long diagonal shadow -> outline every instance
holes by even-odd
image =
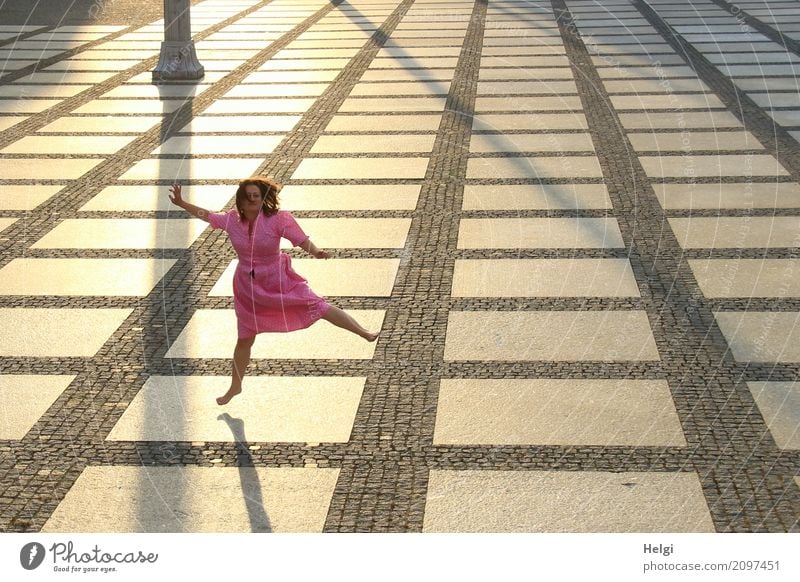
[[[251,532],[260,533],[272,533],[272,526],[268,515],[264,507],[262,493],[261,482],[256,470],[254,461],[247,447],[243,419],[231,417],[227,412],[218,416],[218,420],[224,420],[233,434],[236,443],[237,455],[237,466],[239,470],[240,483],[250,523]]]

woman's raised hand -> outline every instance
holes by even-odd
[[[175,182],[170,189],[171,194],[169,197],[171,202],[176,205],[180,206],[180,205],[183,200],[181,194],[181,185]]]

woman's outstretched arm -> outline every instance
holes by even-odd
[[[299,245],[298,246],[302,249],[316,258],[321,259],[325,259],[330,258],[331,254],[328,252],[320,249],[314,245],[310,238],[307,238],[304,242]]]
[[[208,222],[209,211],[207,210],[184,201],[181,194],[181,185],[175,182],[170,189],[171,194],[169,197],[172,203],[182,208],[194,216]]]

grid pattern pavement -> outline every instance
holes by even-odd
[[[271,0],[208,0],[192,4],[192,31],[206,75],[199,83],[149,84],[162,33],[160,23],[0,27],[4,64],[0,84],[0,402],[0,531],[282,531],[797,532],[800,502],[799,410],[800,227],[800,105],[796,83],[798,2],[657,1]],[[383,334],[371,345],[322,322],[300,332],[259,336],[243,394],[221,409],[212,398],[225,390],[235,333],[230,284],[235,258],[223,235],[170,207],[166,188],[179,179],[190,201],[215,211],[230,207],[236,180],[260,172],[286,183],[280,199],[319,246],[333,251],[334,258],[318,262],[285,248],[315,290]]]

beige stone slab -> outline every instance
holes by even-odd
[[[114,76],[116,72],[50,72],[38,71],[16,81],[20,83],[53,84],[95,84],[100,83]],[[148,75],[152,80],[152,74]]]
[[[425,97],[411,98],[407,97],[401,98],[394,97],[390,98],[349,98],[344,101],[338,111],[342,113],[365,112],[379,112],[394,113],[402,111],[419,112],[440,112],[444,110],[445,102],[445,98]]]
[[[122,249],[189,248],[208,225],[203,221],[191,219],[68,219],[60,223],[30,247],[33,248]]]
[[[408,58],[415,57],[458,57],[461,51],[461,46],[441,47],[429,47],[407,46],[405,47],[385,47],[378,50],[375,58],[381,58],[392,57],[399,58],[404,57]]]
[[[0,356],[7,357],[93,357],[102,346],[132,312],[132,309],[86,309],[0,308]]]
[[[0,210],[32,210],[49,199],[64,187],[61,185],[6,185],[0,184]]]
[[[428,158],[329,158],[323,159],[307,158],[302,161],[292,175],[292,180],[309,179],[419,179],[424,178],[428,162]]]
[[[467,360],[487,361],[651,361],[660,359],[646,313],[642,311],[563,311],[508,312],[451,311],[449,315],[444,356],[445,361]],[[554,329],[559,331],[554,337]]]
[[[489,130],[526,130],[582,129],[586,130],[588,126],[585,116],[581,113],[528,113],[524,114],[484,114],[473,116],[472,131]]]
[[[71,97],[87,89],[91,89],[91,85],[25,85],[18,83],[14,83],[0,87],[0,97],[36,97],[43,99],[57,97]]]
[[[636,151],[679,151],[690,152],[698,150],[742,150],[765,149],[754,135],[747,131],[706,132],[701,131],[693,132],[653,133],[628,133],[628,138]]]
[[[254,115],[252,116],[202,116],[194,118],[191,122],[179,130],[184,133],[235,133],[258,132],[286,132],[291,131],[300,119],[300,116],[292,115],[273,116],[267,115]]]
[[[320,320],[309,328],[289,333],[269,333],[259,334],[252,349],[252,359],[372,359],[376,343],[371,343],[324,320]],[[233,310],[201,310],[196,311],[167,352],[166,358],[212,358],[229,359],[236,341],[236,318]],[[386,312],[375,310],[345,310],[367,329],[376,330],[381,328]]]
[[[262,162],[261,158],[245,158],[237,159],[233,158],[219,159],[147,159],[140,161],[119,177],[119,180],[187,180],[212,179],[230,179],[231,177],[248,176],[252,175]]]
[[[305,113],[315,101],[315,99],[304,99],[296,98],[294,99],[261,98],[257,99],[220,99],[216,101],[203,112],[207,114],[264,113]]]
[[[448,81],[452,80],[454,73],[454,69],[367,69],[359,80],[364,81],[428,81],[433,80]]]
[[[538,94],[550,96],[554,96],[562,94],[578,94],[577,87],[573,81],[479,81],[477,91],[477,95],[495,95],[516,94],[525,95]]]
[[[179,136],[170,138],[151,153],[155,155],[162,154],[201,155],[218,154],[270,154],[285,137],[281,135],[237,135],[203,136],[193,135],[191,136]]]
[[[42,136],[34,135],[21,138],[0,151],[2,153],[27,154],[113,154],[134,140],[137,136],[83,136],[78,139],[72,136]]]
[[[319,137],[309,152],[313,154],[322,153],[394,153],[398,152],[411,153],[427,153],[432,151],[436,135],[432,134],[424,135],[415,134],[365,135],[323,135]]]
[[[41,128],[36,132],[45,133],[61,132],[66,133],[115,133],[142,134],[161,122],[161,117],[133,117],[116,116],[94,117],[80,117],[64,116]]]
[[[537,67],[550,67],[559,66],[568,68],[570,64],[568,57],[565,55],[508,55],[500,56],[482,55],[481,60],[481,68],[487,67],[520,67],[524,68]]]
[[[459,230],[458,249],[514,248],[623,248],[624,244],[616,219],[608,218],[504,218],[475,219],[461,219]]]
[[[1,233],[7,228],[16,222],[19,219],[13,218],[0,218],[0,233]]]
[[[265,467],[90,466],[85,469],[42,528],[42,532],[107,532],[178,533],[201,532],[213,533],[232,532],[322,532],[339,471],[331,468]],[[227,422],[238,430],[240,419],[228,416],[218,422]],[[245,437],[249,426],[244,426]]]
[[[574,151],[595,151],[591,136],[587,133],[580,134],[576,133],[549,133],[547,134],[473,134],[470,140],[469,151],[473,153],[506,152],[551,152]]]
[[[796,450],[800,448],[800,385],[796,382],[747,382],[748,387],[753,396],[775,442],[782,449]]]
[[[182,84],[160,85],[124,84],[102,94],[102,98],[129,99],[172,99],[177,100],[181,103],[185,100],[198,96],[211,87],[207,84],[202,84],[180,85]]]
[[[552,157],[539,156],[535,157],[476,158],[468,159],[466,178],[473,179],[532,178],[602,178],[603,174],[597,158],[593,156],[570,156]]]
[[[350,94],[351,97],[360,96],[383,96],[434,95],[442,95],[446,96],[448,94],[451,82],[440,80],[432,80],[430,81],[396,82],[381,82],[359,83],[356,84]]]
[[[411,223],[411,219],[403,218],[299,218],[298,222],[306,234],[310,236],[317,246],[323,248],[404,248],[406,240]],[[287,239],[281,239],[282,248],[290,248],[291,244]]]
[[[421,186],[417,185],[402,184],[394,185],[285,185],[280,194],[281,208],[288,210],[415,210]]]
[[[783,126],[792,126],[790,127],[800,126],[800,110],[789,110],[787,111],[767,111],[768,114],[779,124]]]
[[[667,382],[663,380],[602,380],[510,379],[498,380],[442,379],[440,383],[436,421],[433,439],[433,445],[593,445],[647,447],[684,447],[686,443]]]
[[[362,377],[323,377],[249,376],[244,392],[226,406],[225,412],[238,420],[249,442],[348,442],[366,378]],[[231,426],[219,418],[220,409],[214,398],[225,393],[230,385],[230,376],[150,376],[105,440],[112,441],[211,441],[232,442],[241,437],[231,430]]]
[[[756,176],[780,176],[789,174],[776,158],[770,155],[752,154],[754,155],[699,155],[677,156],[639,156],[639,160],[648,176],[657,178],[672,177],[716,177],[739,176],[745,177]]]
[[[779,248],[800,246],[800,217],[786,217],[780,216],[762,217],[744,216],[742,217],[712,217],[668,218],[669,222],[682,248]]]
[[[766,297],[773,298],[800,297],[800,261],[788,259],[699,259],[687,261],[705,296],[711,298]]]
[[[788,63],[786,64],[769,65],[765,64],[741,65],[718,66],[718,69],[725,75],[731,77],[750,77],[773,76],[791,76],[796,77],[800,73],[800,69],[793,64]]]
[[[743,184],[729,183],[701,184],[689,183],[687,184],[652,184],[656,194],[663,208],[669,209],[766,208],[800,208],[800,183],[747,183]]]
[[[276,83],[315,83],[328,82],[332,81],[340,74],[340,70],[309,70],[307,71],[257,71],[252,73],[243,79],[242,83],[265,83],[269,84]]]
[[[308,281],[311,288],[321,296],[390,297],[400,263],[399,259],[330,259],[322,261],[315,259],[295,258],[291,261],[293,269]],[[239,261],[234,259],[211,290],[208,296],[232,296],[233,275]]]
[[[755,78],[736,78],[731,81],[738,87],[746,91],[765,91],[788,90],[798,90],[800,86],[796,77],[778,77],[774,78],[764,77],[757,77]]]
[[[234,87],[223,96],[232,98],[279,97],[305,97],[307,96],[316,97],[320,95],[326,90],[329,85],[328,83],[303,83],[293,84],[285,83],[277,84],[241,84]]]
[[[625,129],[672,129],[678,131],[689,130],[697,128],[743,128],[740,122],[731,112],[710,111],[706,112],[690,111],[680,111],[676,112],[638,113],[623,113],[619,114],[620,121]]]
[[[10,375],[2,374],[0,378],[0,404],[3,421],[0,425],[0,439],[7,440],[20,440],[26,435],[40,418],[77,376],[71,375]]]
[[[478,113],[497,111],[517,111],[522,112],[526,111],[547,110],[574,110],[581,109],[582,105],[579,96],[566,95],[564,96],[510,97],[477,97],[474,110]]]
[[[419,115],[356,115],[338,114],[333,117],[325,129],[326,133],[339,131],[348,132],[365,132],[369,133],[387,131],[434,131],[438,129],[441,119],[441,114]]]
[[[0,117],[0,131],[4,131],[9,128],[23,121],[28,118],[25,116],[9,116],[5,117]]]
[[[107,61],[103,60],[96,61],[71,58],[63,60],[42,69],[43,71],[50,72],[68,71],[73,72],[95,71],[119,73],[136,66],[140,64],[141,60],[111,60]]]
[[[457,297],[638,297],[640,293],[628,259],[475,259],[471,260],[456,260],[453,276],[452,296]]]
[[[768,108],[779,107],[800,107],[800,94],[796,93],[750,93],[749,96],[755,103],[762,107]]]
[[[714,312],[715,319],[727,341],[734,358],[739,362],[790,363],[800,362],[800,312],[751,312]]]
[[[463,210],[524,210],[590,208],[604,209],[612,207],[607,188],[604,184],[534,184],[530,185],[465,185],[462,206]]]
[[[64,180],[77,179],[102,162],[102,159],[85,159],[81,158],[63,159],[25,158],[23,159],[0,159],[0,176],[5,180]]]
[[[175,263],[175,259],[91,259],[87,258],[73,259],[28,259],[20,258],[13,260],[0,269],[0,295],[100,296],[109,296],[142,297],[147,296]]]
[[[571,68],[533,68],[512,67],[508,68],[482,68],[479,73],[479,81],[493,81],[516,80],[524,81],[537,80],[569,80],[573,79],[573,74]]]
[[[423,532],[567,532],[572,533],[609,532],[695,532],[714,533],[715,529],[697,473],[690,472],[518,471],[486,471],[474,470],[456,471],[430,470],[423,528]]]
[[[679,66],[664,66],[657,68],[650,66],[637,67],[633,66],[621,67],[612,67],[598,68],[598,74],[603,79],[638,78],[648,78],[652,79],[664,77],[668,79],[679,77],[696,77],[696,74],[691,67],[677,65]]]
[[[184,211],[169,202],[169,187],[152,185],[114,185],[103,189],[87,203],[81,207],[80,211],[166,211],[175,212],[178,216],[183,216]],[[235,194],[237,184],[233,182],[229,185],[211,185],[183,186],[182,195],[184,199],[191,203],[211,211],[220,211]]]
[[[285,49],[278,51],[275,55],[276,59],[318,58],[323,57],[329,58],[332,57],[345,57],[352,58],[359,52],[359,48],[330,48],[328,49]]]
[[[39,113],[59,104],[60,100],[34,99],[0,99],[0,113],[7,114],[26,114]]]
[[[712,108],[725,108],[725,104],[714,95],[709,93],[701,93],[699,94],[682,94],[665,96],[661,95],[615,95],[610,98],[613,106],[617,109],[627,110],[644,109],[667,109],[671,110],[694,109],[706,110]]]
[[[147,114],[154,115],[170,113],[183,105],[183,101],[178,100],[132,99],[97,99],[75,109],[73,113],[80,114],[103,114],[114,115]]]
[[[394,57],[378,57],[372,60],[368,69],[409,69],[432,68],[455,68],[458,62],[458,57],[422,57],[424,56],[408,57],[404,56]]]
[[[658,93],[662,100],[669,102],[669,97],[664,95],[664,87],[661,80],[657,79],[650,80],[646,79],[626,79],[624,80],[604,80],[603,85],[610,94],[627,93]],[[707,92],[711,90],[706,84],[699,79],[695,78],[685,78],[683,79],[669,79],[670,87],[675,92],[679,91],[684,92],[692,91],[699,92]]]
[[[341,70],[349,63],[350,59],[345,58],[339,59],[335,58],[325,59],[286,59],[280,60],[272,58],[265,63],[258,69],[261,71],[283,71],[310,70],[314,71],[323,70]]]

